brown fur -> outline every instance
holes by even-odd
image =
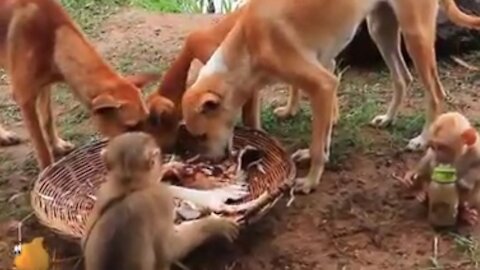
[[[196,135],[207,136],[207,144],[211,145],[210,156],[220,156],[228,143],[234,117],[240,108],[254,96],[255,90],[276,79],[286,82],[298,89],[303,89],[307,94],[311,102],[313,115],[312,142],[310,150],[301,150],[294,155],[298,159],[311,158],[311,168],[307,177],[298,180],[300,190],[310,192],[318,183],[323,173],[325,163],[329,155],[330,139],[333,113],[335,108],[335,93],[339,82],[328,67],[336,56],[353,36],[355,28],[366,16],[371,34],[382,52],[396,82],[395,95],[387,114],[376,118],[373,122],[382,125],[393,120],[411,77],[405,65],[399,49],[399,32],[401,28],[408,49],[427,91],[428,110],[426,124],[421,136],[410,142],[411,149],[424,147],[428,128],[431,122],[440,112],[440,101],[445,95],[438,77],[434,51],[435,29],[435,20],[439,5],[437,0],[422,1],[410,0],[390,0],[386,3],[380,0],[358,1],[322,1],[314,0],[304,1],[300,4],[287,1],[259,0],[251,0],[245,5],[232,28],[216,51],[219,55],[215,61],[210,58],[203,70],[210,70],[204,77],[201,72],[196,83],[186,91],[182,103],[182,110],[189,130]],[[454,5],[453,0],[444,0],[442,3],[449,18],[459,18],[459,11],[452,8]],[[472,27],[477,27],[478,18],[463,14],[462,21]],[[214,62],[222,62],[223,70]],[[472,19],[466,23],[465,17]],[[394,6],[387,4],[394,2]]]
[[[71,144],[62,140],[58,135],[55,126],[55,122],[50,103],[50,88],[53,83],[64,81],[71,87],[77,97],[93,114],[93,118],[102,134],[109,137],[119,134],[140,124],[147,118],[148,112],[145,104],[142,100],[139,88],[148,82],[157,79],[157,75],[148,74],[123,78],[116,73],[102,58],[59,4],[54,0],[0,0],[0,66],[6,69],[10,79],[13,97],[19,106],[37,156],[39,167],[44,168],[53,162],[53,152],[67,152],[74,148]],[[0,143],[5,144],[12,144],[20,142],[16,135],[0,127]]]
[[[213,236],[223,236],[230,240],[234,239],[238,233],[237,225],[232,221],[212,216],[174,226],[174,207],[173,196],[163,183],[157,183],[161,170],[161,162],[160,151],[152,137],[144,133],[132,132],[116,136],[101,153],[108,171],[107,180],[101,187],[97,195],[97,201],[87,223],[87,233],[82,240],[85,257],[85,265],[87,270],[128,269],[151,270],[168,270],[172,264],[186,255],[195,248]]]
[[[468,214],[465,218],[470,224],[476,222],[476,211],[480,206],[480,142],[478,134],[466,117],[457,112],[448,112],[440,115],[432,124],[430,130],[429,148],[426,153],[414,169],[408,172],[402,180],[403,184],[409,187],[415,187],[417,190],[417,198],[421,201],[425,200],[426,191],[431,180],[431,175],[434,168],[440,164],[451,164],[457,169],[457,183],[459,188],[461,205]],[[472,205],[473,209],[469,208]]]

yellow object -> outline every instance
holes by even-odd
[[[44,237],[38,237],[33,239],[30,243],[21,244],[15,248],[15,253],[14,264],[17,270],[49,270],[50,258],[48,253],[45,249],[43,245]]]

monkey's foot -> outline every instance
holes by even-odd
[[[460,221],[462,221],[466,223],[470,226],[472,226],[478,223],[478,212],[476,209],[465,204],[464,204],[459,207],[460,209],[459,215]]]
[[[424,135],[422,134],[421,134],[416,137],[410,140],[407,146],[407,149],[413,151],[420,151],[425,149],[427,144],[427,141]]]
[[[0,145],[3,146],[7,146],[16,145],[20,143],[21,141],[20,137],[15,133],[10,131],[3,130],[1,126],[0,128]]]
[[[393,122],[394,118],[386,114],[382,115],[379,115],[373,118],[370,123],[372,126],[379,127],[385,127],[389,125]]]
[[[63,156],[67,154],[73,150],[74,148],[75,150],[75,145],[71,143],[60,138],[56,138],[55,142],[53,145],[53,152],[55,156]]]
[[[298,110],[298,109],[287,106],[283,106],[279,107],[274,110],[274,114],[275,114],[277,118],[282,119],[286,119],[295,116]]]

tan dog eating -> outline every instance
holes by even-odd
[[[351,41],[360,22],[370,14],[370,24],[375,16],[391,24],[371,26],[373,30],[384,33],[375,37],[386,40],[379,43],[385,47],[382,51],[386,59],[396,70],[396,82],[403,85],[396,88],[396,101],[401,100],[410,75],[399,52],[390,48],[398,48],[399,28],[404,35],[408,50],[414,61],[422,80],[427,87],[428,109],[426,127],[440,113],[440,101],[444,93],[438,78],[434,53],[435,21],[439,5],[437,0],[424,1],[412,0],[367,0],[363,1],[345,0],[332,1],[326,0],[305,0],[300,3],[287,0],[250,0],[244,7],[243,11],[226,37],[200,72],[198,79],[186,92],[182,100],[182,109],[187,128],[194,135],[204,137],[209,157],[218,158],[224,156],[231,141],[234,121],[242,106],[254,95],[254,91],[275,80],[280,80],[306,92],[310,100],[313,114],[312,141],[309,149],[301,150],[294,154],[294,159],[303,159],[310,158],[310,169],[307,177],[298,179],[298,189],[304,192],[310,192],[319,182],[324,170],[325,163],[328,159],[332,126],[332,112],[338,80],[327,68],[340,51]],[[480,20],[460,12],[452,0],[441,1],[450,18],[457,23],[472,27],[480,25]],[[378,122],[387,122],[393,120],[394,112],[389,115],[380,117]],[[415,141],[424,146],[426,132]],[[399,104],[392,104],[391,109],[396,110]]]
[[[25,125],[30,135],[40,168],[44,168],[53,162],[53,153],[63,153],[71,150],[73,145],[63,140],[58,136],[50,103],[50,88],[53,83],[64,81],[72,88],[77,98],[92,111],[94,120],[103,135],[110,137],[142,125],[149,113],[142,99],[139,88],[148,82],[157,79],[157,75],[146,74],[132,77],[128,79],[118,75],[101,57],[56,0],[2,0],[0,4],[0,65],[5,68],[9,76],[13,96],[21,111]],[[0,126],[0,144],[17,144],[20,138]]]

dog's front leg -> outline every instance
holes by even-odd
[[[39,117],[40,116],[43,129],[45,137],[52,148],[53,154],[61,156],[73,150],[74,146],[73,144],[64,140],[60,137],[56,128],[55,119],[52,109],[51,98],[51,87],[46,85],[39,94],[37,102],[37,108]]]
[[[297,190],[306,193],[310,193],[318,184],[323,174],[324,170],[325,164],[329,158],[328,156],[330,145],[328,145],[332,127],[332,119],[335,99],[334,96],[339,82],[332,72],[329,71],[317,61],[316,53],[310,53],[311,58],[306,58],[305,53],[300,53],[285,46],[281,48],[282,53],[276,55],[282,55],[281,59],[274,54],[268,54],[268,58],[264,60],[266,65],[271,65],[278,75],[286,81],[296,87],[305,91],[309,97],[312,111],[313,124],[312,129],[312,142],[309,150],[303,149],[296,152],[293,156],[294,160],[299,161],[310,157],[310,170],[306,177],[297,179]]]

